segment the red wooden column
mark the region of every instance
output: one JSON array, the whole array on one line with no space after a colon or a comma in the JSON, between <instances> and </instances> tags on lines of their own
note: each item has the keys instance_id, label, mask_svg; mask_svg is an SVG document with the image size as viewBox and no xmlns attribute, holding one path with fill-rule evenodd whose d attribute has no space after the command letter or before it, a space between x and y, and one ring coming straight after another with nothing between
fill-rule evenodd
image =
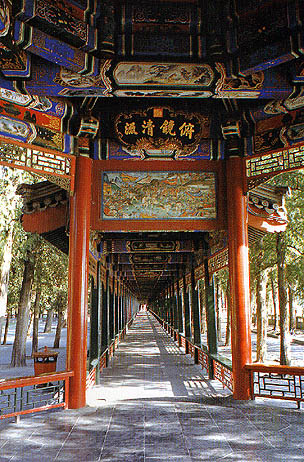
<instances>
[{"instance_id":1,"label":"red wooden column","mask_svg":"<svg viewBox=\"0 0 304 462\"><path fill-rule=\"evenodd\" d=\"M70 228L69 251L69 298L68 321L67 358L67 368L74 371L74 375L71 379L69 391L69 408L80 408L85 406L86 402L86 370L87 348L87 313L88 291L88 270L89 248L90 220L91 194L91 180L92 162L89 158L81 156L77 158L76 166L75 185L75 192L70 202Z\"/></svg>"},{"instance_id":2,"label":"red wooden column","mask_svg":"<svg viewBox=\"0 0 304 462\"><path fill-rule=\"evenodd\" d=\"M227 203L228 225L229 265L229 272L231 292L232 316L231 322L232 356L232 363L234 382L234 399L246 400L250 398L249 385L249 376L244 371L244 365L251 362L251 342L250 319L249 265L248 246L248 236L247 215L246 198L244 192L244 181L245 173L242 159L238 157L230 157L227 162Z\"/></svg>"}]
</instances>

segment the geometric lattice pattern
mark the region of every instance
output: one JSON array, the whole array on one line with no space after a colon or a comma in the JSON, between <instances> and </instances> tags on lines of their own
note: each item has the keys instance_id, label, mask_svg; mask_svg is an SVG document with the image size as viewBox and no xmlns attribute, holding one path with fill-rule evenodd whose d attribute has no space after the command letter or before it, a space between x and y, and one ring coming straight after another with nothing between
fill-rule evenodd
<instances>
[{"instance_id":1,"label":"geometric lattice pattern","mask_svg":"<svg viewBox=\"0 0 304 462\"><path fill-rule=\"evenodd\" d=\"M186 342L187 344L188 350L188 354L190 354L193 358L194 356L195 348L193 344L187 340Z\"/></svg>"},{"instance_id":2,"label":"geometric lattice pattern","mask_svg":"<svg viewBox=\"0 0 304 462\"><path fill-rule=\"evenodd\" d=\"M107 367L107 352L105 352L101 355L100 360L100 365L99 363L100 372L105 368Z\"/></svg>"},{"instance_id":3,"label":"geometric lattice pattern","mask_svg":"<svg viewBox=\"0 0 304 462\"><path fill-rule=\"evenodd\" d=\"M58 405L64 402L64 389L65 381L54 381L54 382L15 388L4 390L0 390L0 419L4 418L6 415L10 414L20 413L34 409L40 409L44 407Z\"/></svg>"},{"instance_id":4,"label":"geometric lattice pattern","mask_svg":"<svg viewBox=\"0 0 304 462\"><path fill-rule=\"evenodd\" d=\"M304 146L300 146L281 151L267 154L260 157L255 157L246 159L246 174L247 178L250 178L262 175L268 175L275 174L280 172L292 170L298 168L304 167Z\"/></svg>"},{"instance_id":5,"label":"geometric lattice pattern","mask_svg":"<svg viewBox=\"0 0 304 462\"><path fill-rule=\"evenodd\" d=\"M283 374L266 372L262 372L253 372L253 391L255 396L268 397L281 399L300 400L304 400L304 376L298 375Z\"/></svg>"},{"instance_id":6,"label":"geometric lattice pattern","mask_svg":"<svg viewBox=\"0 0 304 462\"><path fill-rule=\"evenodd\" d=\"M181 345L185 350L186 348L186 340L184 336L180 336L181 344Z\"/></svg>"},{"instance_id":7,"label":"geometric lattice pattern","mask_svg":"<svg viewBox=\"0 0 304 462\"><path fill-rule=\"evenodd\" d=\"M73 190L73 183L75 164L75 157L69 155L58 153L51 153L13 144L9 144L3 140L0 140L0 164L29 171L46 177L52 181L57 183L66 190Z\"/></svg>"},{"instance_id":8,"label":"geometric lattice pattern","mask_svg":"<svg viewBox=\"0 0 304 462\"><path fill-rule=\"evenodd\" d=\"M202 349L199 349L198 354L198 361L200 365L201 365L203 369L205 369L208 374L209 374L209 359L208 354L203 351Z\"/></svg>"},{"instance_id":9,"label":"geometric lattice pattern","mask_svg":"<svg viewBox=\"0 0 304 462\"><path fill-rule=\"evenodd\" d=\"M208 258L208 270L210 275L214 273L227 266L228 266L228 248L225 248Z\"/></svg>"},{"instance_id":10,"label":"geometric lattice pattern","mask_svg":"<svg viewBox=\"0 0 304 462\"><path fill-rule=\"evenodd\" d=\"M213 359L214 377L216 379L220 381L223 385L232 391L233 391L233 378L232 371L226 366Z\"/></svg>"},{"instance_id":11,"label":"geometric lattice pattern","mask_svg":"<svg viewBox=\"0 0 304 462\"><path fill-rule=\"evenodd\" d=\"M86 378L86 390L88 390L92 388L96 383L96 368L93 368L89 373Z\"/></svg>"}]
</instances>

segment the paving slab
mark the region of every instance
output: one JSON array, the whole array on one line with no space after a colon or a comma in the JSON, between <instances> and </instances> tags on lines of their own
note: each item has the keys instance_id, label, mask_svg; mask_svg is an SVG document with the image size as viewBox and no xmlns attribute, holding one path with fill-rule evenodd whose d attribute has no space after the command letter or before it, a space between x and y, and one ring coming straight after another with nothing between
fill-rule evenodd
<instances>
[{"instance_id":1,"label":"paving slab","mask_svg":"<svg viewBox=\"0 0 304 462\"><path fill-rule=\"evenodd\" d=\"M177 346L150 313L143 312L138 315L133 325L117 350L109 367L102 372L100 384L88 392L87 407L78 410L56 411L23 417L18 424L9 419L0 422L0 462L52 461L107 462L147 462L252 461L256 462L273 461L304 461L304 411L297 409L294 403L252 402L234 401L229 390L224 390L218 382L208 380L199 366L193 364L193 359Z\"/></svg>"}]
</instances>

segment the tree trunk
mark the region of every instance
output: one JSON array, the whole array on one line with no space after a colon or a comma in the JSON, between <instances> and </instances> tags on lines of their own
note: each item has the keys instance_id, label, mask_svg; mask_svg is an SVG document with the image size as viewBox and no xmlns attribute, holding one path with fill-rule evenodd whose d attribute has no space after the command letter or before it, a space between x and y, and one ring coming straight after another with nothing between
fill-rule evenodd
<instances>
[{"instance_id":1,"label":"tree trunk","mask_svg":"<svg viewBox=\"0 0 304 462\"><path fill-rule=\"evenodd\" d=\"M273 304L274 318L274 324L273 329L275 333L278 327L278 315L277 298L277 294L275 289L274 278L273 272L271 272L270 280L271 282L271 288Z\"/></svg>"},{"instance_id":2,"label":"tree trunk","mask_svg":"<svg viewBox=\"0 0 304 462\"><path fill-rule=\"evenodd\" d=\"M47 316L44 329L44 333L51 333L53 317L54 309L52 306L47 312Z\"/></svg>"},{"instance_id":3,"label":"tree trunk","mask_svg":"<svg viewBox=\"0 0 304 462\"><path fill-rule=\"evenodd\" d=\"M59 348L62 327L64 326L65 320L65 314L66 308L65 297L63 293L58 293L56 301L56 305L58 316L57 322L56 331L53 348Z\"/></svg>"},{"instance_id":4,"label":"tree trunk","mask_svg":"<svg viewBox=\"0 0 304 462\"><path fill-rule=\"evenodd\" d=\"M64 310L62 309L61 308L58 312L58 317L56 331L53 348L59 348L61 335L61 331L65 321L64 316Z\"/></svg>"},{"instance_id":5,"label":"tree trunk","mask_svg":"<svg viewBox=\"0 0 304 462\"><path fill-rule=\"evenodd\" d=\"M14 222L12 221L8 230L6 239L3 251L3 255L2 262L0 270L0 317L4 317L6 313L7 303L8 289L10 268L11 264L12 256L12 252L14 229Z\"/></svg>"},{"instance_id":6,"label":"tree trunk","mask_svg":"<svg viewBox=\"0 0 304 462\"><path fill-rule=\"evenodd\" d=\"M200 313L201 319L201 334L205 334L207 328L206 327L206 310L205 293L205 289L204 285L203 280L199 280L198 284L199 290Z\"/></svg>"},{"instance_id":7,"label":"tree trunk","mask_svg":"<svg viewBox=\"0 0 304 462\"><path fill-rule=\"evenodd\" d=\"M6 322L5 324L4 335L2 345L6 345L7 341L8 330L9 328L10 314L11 313L7 312Z\"/></svg>"},{"instance_id":8,"label":"tree trunk","mask_svg":"<svg viewBox=\"0 0 304 462\"><path fill-rule=\"evenodd\" d=\"M33 311L30 311L29 320L27 332L27 337L31 336L30 335L30 332L33 320Z\"/></svg>"},{"instance_id":9,"label":"tree trunk","mask_svg":"<svg viewBox=\"0 0 304 462\"><path fill-rule=\"evenodd\" d=\"M267 350L267 326L268 322L267 315L267 305L266 301L267 283L267 271L262 271L257 273L256 282L256 303L257 325L257 346L256 361L262 363L266 360Z\"/></svg>"},{"instance_id":10,"label":"tree trunk","mask_svg":"<svg viewBox=\"0 0 304 462\"><path fill-rule=\"evenodd\" d=\"M217 334L217 338L219 342L221 339L221 304L220 287L218 281L219 280L215 277L215 296L216 316Z\"/></svg>"},{"instance_id":11,"label":"tree trunk","mask_svg":"<svg viewBox=\"0 0 304 462\"><path fill-rule=\"evenodd\" d=\"M250 291L250 303L251 321L253 326L256 326L257 322L256 303L256 290L252 287Z\"/></svg>"},{"instance_id":12,"label":"tree trunk","mask_svg":"<svg viewBox=\"0 0 304 462\"><path fill-rule=\"evenodd\" d=\"M290 284L288 287L289 311L289 320L290 332L293 334L296 328L296 316L294 300L293 292L293 288Z\"/></svg>"},{"instance_id":13,"label":"tree trunk","mask_svg":"<svg viewBox=\"0 0 304 462\"><path fill-rule=\"evenodd\" d=\"M32 354L38 350L38 332L39 322L40 306L41 288L42 287L38 286L36 291L36 295L34 304L33 315L33 323L32 344Z\"/></svg>"},{"instance_id":14,"label":"tree trunk","mask_svg":"<svg viewBox=\"0 0 304 462\"><path fill-rule=\"evenodd\" d=\"M13 367L26 366L26 342L31 300L31 293L34 276L35 260L30 255L30 251L27 251L24 263L24 271L19 303L15 335L11 361L11 366Z\"/></svg>"},{"instance_id":15,"label":"tree trunk","mask_svg":"<svg viewBox=\"0 0 304 462\"><path fill-rule=\"evenodd\" d=\"M286 252L282 233L278 233L276 243L277 257L278 279L278 293L280 316L280 365L290 365L291 360L290 349L289 319L288 313L287 302L286 278L285 275L285 254Z\"/></svg>"}]
</instances>

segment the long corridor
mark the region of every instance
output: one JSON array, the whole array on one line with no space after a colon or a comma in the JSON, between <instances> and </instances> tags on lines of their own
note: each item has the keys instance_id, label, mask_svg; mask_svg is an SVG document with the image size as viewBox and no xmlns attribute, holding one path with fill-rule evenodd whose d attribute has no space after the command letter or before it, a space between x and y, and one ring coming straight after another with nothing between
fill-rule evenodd
<instances>
[{"instance_id":1,"label":"long corridor","mask_svg":"<svg viewBox=\"0 0 304 462\"><path fill-rule=\"evenodd\" d=\"M82 409L40 414L22 418L19 424L8 421L0 422L0 461L49 461L159 462L238 461L304 461L303 436L304 410L272 404L234 401L218 382L206 380L199 366L193 365L193 360L181 350L163 330L151 314L143 312L138 315L127 335L120 345L110 366L101 373L101 384L88 392L88 406Z\"/></svg>"}]
</instances>

